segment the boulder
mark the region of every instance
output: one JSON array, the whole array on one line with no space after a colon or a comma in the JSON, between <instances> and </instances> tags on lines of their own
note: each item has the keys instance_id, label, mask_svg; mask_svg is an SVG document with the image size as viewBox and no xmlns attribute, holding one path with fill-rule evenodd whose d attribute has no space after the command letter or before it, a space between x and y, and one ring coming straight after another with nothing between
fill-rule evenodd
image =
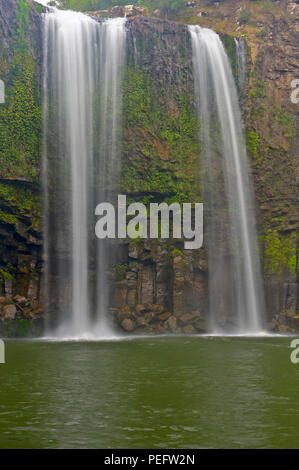
<instances>
[{"instance_id":1,"label":"boulder","mask_svg":"<svg viewBox=\"0 0 299 470\"><path fill-rule=\"evenodd\" d=\"M110 15L112 18L123 17L124 15L124 8L121 6L114 6L110 11Z\"/></svg>"},{"instance_id":2,"label":"boulder","mask_svg":"<svg viewBox=\"0 0 299 470\"><path fill-rule=\"evenodd\" d=\"M165 323L165 325L169 330L174 331L177 327L177 321L175 316L171 315Z\"/></svg>"},{"instance_id":3,"label":"boulder","mask_svg":"<svg viewBox=\"0 0 299 470\"><path fill-rule=\"evenodd\" d=\"M135 307L135 311L138 316L139 316L146 312L146 307L142 304L137 304Z\"/></svg>"},{"instance_id":4,"label":"boulder","mask_svg":"<svg viewBox=\"0 0 299 470\"><path fill-rule=\"evenodd\" d=\"M147 322L150 323L154 321L155 319L155 314L152 312L148 312L144 315L146 316L144 317Z\"/></svg>"},{"instance_id":5,"label":"boulder","mask_svg":"<svg viewBox=\"0 0 299 470\"><path fill-rule=\"evenodd\" d=\"M3 310L4 318L7 319L14 319L16 315L16 306L14 304L10 304L5 306L4 305Z\"/></svg>"},{"instance_id":6,"label":"boulder","mask_svg":"<svg viewBox=\"0 0 299 470\"><path fill-rule=\"evenodd\" d=\"M121 323L122 328L126 331L129 332L131 332L135 329L136 325L135 325L134 321L129 318L125 318Z\"/></svg>"},{"instance_id":7,"label":"boulder","mask_svg":"<svg viewBox=\"0 0 299 470\"><path fill-rule=\"evenodd\" d=\"M124 9L124 15L125 17L129 17L136 16L145 15L146 11L144 7L136 5L127 5L123 7Z\"/></svg>"}]
</instances>

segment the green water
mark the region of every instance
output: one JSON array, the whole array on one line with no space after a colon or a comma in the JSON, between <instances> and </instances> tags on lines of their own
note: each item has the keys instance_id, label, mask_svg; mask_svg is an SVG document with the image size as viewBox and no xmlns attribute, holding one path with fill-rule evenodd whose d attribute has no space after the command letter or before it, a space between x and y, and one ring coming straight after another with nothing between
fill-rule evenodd
<instances>
[{"instance_id":1,"label":"green water","mask_svg":"<svg viewBox=\"0 0 299 470\"><path fill-rule=\"evenodd\" d=\"M245 338L161 337L126 341L83 343L76 342L54 343L38 341L6 341L6 365L0 364L0 448L6 448L259 448L299 448L299 364L295 365L290 362L290 338Z\"/></svg>"}]
</instances>

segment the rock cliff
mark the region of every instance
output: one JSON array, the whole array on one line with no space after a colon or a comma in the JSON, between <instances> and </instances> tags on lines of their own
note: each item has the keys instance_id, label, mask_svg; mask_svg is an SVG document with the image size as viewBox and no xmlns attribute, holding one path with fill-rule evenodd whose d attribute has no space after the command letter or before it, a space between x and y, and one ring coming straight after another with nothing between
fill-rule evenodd
<instances>
[{"instance_id":1,"label":"rock cliff","mask_svg":"<svg viewBox=\"0 0 299 470\"><path fill-rule=\"evenodd\" d=\"M41 90L42 64L41 7L33 2L11 0L0 2L0 77L5 85L5 103L0 105L0 286L0 318L7 318L11 320L18 314L24 319L31 319L34 314L38 316L42 305L43 294L42 277L42 244L40 179L41 157Z\"/></svg>"},{"instance_id":2,"label":"rock cliff","mask_svg":"<svg viewBox=\"0 0 299 470\"><path fill-rule=\"evenodd\" d=\"M269 326L279 330L298 327L299 302L298 298L299 158L298 148L299 105L291 102L291 80L298 79L299 43L298 21L299 5L285 0L277 2L257 2L228 0L224 2L189 2L189 6L169 20L147 16L142 9L120 13L128 16L128 56L124 84L124 127L121 190L129 199L146 203L167 201L191 202L200 200L200 150L197 137L198 122L195 116L190 42L185 23L198 24L210 27L221 33L235 73L237 64L235 37L243 37L247 46L247 79L241 97L246 130L248 150L252 164L257 200L257 215L264 274ZM20 314L24 302L27 318L43 303L42 271L41 186L41 80L42 70L41 7L30 1L0 0L0 77L6 83L7 103L0 106L1 163L0 174L0 287L3 300L0 315L12 318L12 303ZM207 311L207 267L205 250L193 251L183 250L183 240L126 241L120 246L118 263L113 265L108 273L112 287L110 312L125 331L204 331ZM92 12L92 16L99 20L108 14Z\"/></svg>"}]
</instances>

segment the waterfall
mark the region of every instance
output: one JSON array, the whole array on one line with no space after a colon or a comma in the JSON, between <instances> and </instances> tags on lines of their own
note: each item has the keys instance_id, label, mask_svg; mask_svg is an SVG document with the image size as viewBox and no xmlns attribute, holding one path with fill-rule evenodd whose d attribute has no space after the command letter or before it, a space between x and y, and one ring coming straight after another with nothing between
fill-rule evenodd
<instances>
[{"instance_id":1,"label":"waterfall","mask_svg":"<svg viewBox=\"0 0 299 470\"><path fill-rule=\"evenodd\" d=\"M47 303L52 325L57 335L70 336L84 336L96 331L98 335L105 333L95 326L101 324L102 330L107 322L107 310L106 257L110 247L97 249L94 234L94 209L100 197L106 197L105 188L112 183L116 188L120 155L118 141L121 113L121 94L120 85L125 53L125 19L108 20L100 23L81 13L53 9L45 15L44 26L44 205L44 219Z\"/></svg>"},{"instance_id":2,"label":"waterfall","mask_svg":"<svg viewBox=\"0 0 299 470\"><path fill-rule=\"evenodd\" d=\"M238 79L238 85L240 96L243 101L246 82L247 60L246 44L243 38L234 38L235 45L236 49L237 69Z\"/></svg>"},{"instance_id":3,"label":"waterfall","mask_svg":"<svg viewBox=\"0 0 299 470\"><path fill-rule=\"evenodd\" d=\"M209 314L211 330L215 332L240 333L259 333L263 327L264 300L257 242L253 188L242 128L242 121L236 89L229 61L219 36L211 30L197 26L189 26L192 48L196 104L200 121L200 136L203 160L201 166L203 174L206 239L208 246L209 294Z\"/></svg>"},{"instance_id":4,"label":"waterfall","mask_svg":"<svg viewBox=\"0 0 299 470\"><path fill-rule=\"evenodd\" d=\"M100 147L97 172L97 201L109 201L115 204L120 173L120 139L122 107L121 92L121 80L125 54L126 34L124 26L125 22L124 18L108 19L102 26L100 38L101 52L100 80L101 85L99 149ZM97 320L96 329L99 334L105 333L108 335L112 333L105 314L108 308L109 290L106 274L110 262L117 247L110 244L105 240L98 240L97 245Z\"/></svg>"}]
</instances>

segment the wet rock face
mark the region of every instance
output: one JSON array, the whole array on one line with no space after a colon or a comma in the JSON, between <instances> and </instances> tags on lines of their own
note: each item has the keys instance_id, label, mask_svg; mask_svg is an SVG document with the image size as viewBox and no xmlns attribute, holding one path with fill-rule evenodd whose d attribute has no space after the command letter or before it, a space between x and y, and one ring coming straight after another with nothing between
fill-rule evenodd
<instances>
[{"instance_id":1,"label":"wet rock face","mask_svg":"<svg viewBox=\"0 0 299 470\"><path fill-rule=\"evenodd\" d=\"M139 5L127 5L125 6L116 6L111 9L110 14L111 18L118 17L129 17L142 16L146 15L146 9Z\"/></svg>"},{"instance_id":2,"label":"wet rock face","mask_svg":"<svg viewBox=\"0 0 299 470\"><path fill-rule=\"evenodd\" d=\"M1 51L6 51L6 56L9 57L12 52L12 41L15 37L19 26L18 17L20 9L20 0L1 0L0 4L1 46ZM25 0L29 7L28 10L28 21L30 22L30 26L26 32L26 40L28 40L30 51L41 66L41 61L42 51L40 46L42 39L42 33L41 28L42 22L41 13L43 8L32 0ZM41 69L38 73L41 79Z\"/></svg>"},{"instance_id":3,"label":"wet rock face","mask_svg":"<svg viewBox=\"0 0 299 470\"><path fill-rule=\"evenodd\" d=\"M207 312L207 283L205 255L204 250L195 250L194 255L185 250L179 250L171 240L169 244L156 240L150 241L130 242L127 246L127 258L123 260L125 268L122 274L123 278L112 281L111 289L111 317L116 325L120 326L125 331L161 332L165 331L182 332L184 328L190 325L198 331L203 331L206 327L205 320Z\"/></svg>"},{"instance_id":4,"label":"wet rock face","mask_svg":"<svg viewBox=\"0 0 299 470\"><path fill-rule=\"evenodd\" d=\"M128 17L146 16L146 9L139 5L126 5L124 6L115 6L110 10L101 10L94 12L89 12L88 14L95 19L108 18L106 17L115 18L123 17L130 18Z\"/></svg>"},{"instance_id":5,"label":"wet rock face","mask_svg":"<svg viewBox=\"0 0 299 470\"><path fill-rule=\"evenodd\" d=\"M138 304L134 307L130 308L128 305L124 305L118 310L114 311L114 317L115 325L121 328L123 331L131 333L166 333L164 332L173 333L201 333L205 332L206 324L201 314L198 310L184 315L175 316L170 312L162 305L150 303L145 304Z\"/></svg>"},{"instance_id":6,"label":"wet rock face","mask_svg":"<svg viewBox=\"0 0 299 470\"><path fill-rule=\"evenodd\" d=\"M6 103L0 105L1 121L12 122L10 128L4 138L1 132L0 153L0 294L8 300L17 294L26 297L36 308L43 300L42 273L43 269L42 254L42 236L40 220L41 214L40 207L41 203L40 196L39 175L41 155L41 149L37 144L30 147L27 142L38 142L40 138L40 127L33 118L36 128L32 129L32 123L29 119L28 114L32 109L31 93L36 97L36 115L41 115L40 91L42 79L42 7L30 0L26 3L15 0L0 0L0 78L4 81L6 89ZM10 137L10 132L16 125L22 135L21 141L17 143L18 139L12 133L10 154L7 150L6 142ZM20 108L18 97L28 96L29 106L27 110ZM35 78L35 84L29 92L25 78L32 75L30 82ZM13 108L13 117L6 112L8 108ZM11 307L10 318L14 316ZM14 314L19 315L21 307ZM18 115L18 122L13 120ZM24 148L31 149L26 152Z\"/></svg>"},{"instance_id":7,"label":"wet rock face","mask_svg":"<svg viewBox=\"0 0 299 470\"><path fill-rule=\"evenodd\" d=\"M298 253L296 237L299 227L298 183L299 153L298 131L299 127L298 114L299 106L291 103L291 81L297 77L298 58L298 27L299 9L295 3L284 2L289 15L263 16L256 27L257 34L246 33L248 67L243 112L246 123L246 134L257 196L257 220L261 243L261 254L264 273L268 321L282 312L295 316L299 310L298 289ZM134 302L156 302L172 313L177 326L179 318L197 308L204 313L207 307L207 269L196 269L194 260L189 262L188 253L182 249L182 256L173 257L168 272L168 283L163 278L163 254L151 253L146 266L143 257L135 247L129 248L128 259L136 261L135 271L117 285L118 300L134 308ZM134 55L134 61L153 77L152 85L153 89L165 89L168 96L172 87L191 90L193 85L191 60L187 52L184 57L177 56L173 48L190 50L188 35L184 26L157 19L141 17L130 21L128 30L129 54ZM224 32L230 35L240 34L240 24L237 16L235 25L227 21L224 13ZM208 19L201 18L201 23L213 28L213 12ZM223 8L233 8L233 2L223 2ZM228 52L233 65L235 59L229 46ZM215 14L215 29L220 19ZM161 161L168 161L165 157L161 153ZM225 280L220 279L218 283L225 284ZM166 319L161 328L166 328ZM153 312L148 312L148 320ZM144 165L148 164L145 156ZM189 77L185 81L181 77ZM228 15L231 19L231 10Z\"/></svg>"},{"instance_id":8,"label":"wet rock face","mask_svg":"<svg viewBox=\"0 0 299 470\"><path fill-rule=\"evenodd\" d=\"M176 87L178 96L183 90L187 95L193 92L193 74L191 44L187 27L183 24L179 24L158 18L152 18L143 16L133 18L129 18L127 24L128 61L135 64L137 68L150 75L153 81L153 92L169 92L169 96Z\"/></svg>"},{"instance_id":9,"label":"wet rock face","mask_svg":"<svg viewBox=\"0 0 299 470\"><path fill-rule=\"evenodd\" d=\"M198 154L198 131L195 114L191 48L190 40L186 26L156 18L138 16L127 20L127 71L124 83L124 124L122 185L124 193L134 201L164 202L171 198L175 201L199 201L199 192L195 176L199 169ZM185 325L179 324L176 319L199 308L203 319L207 309L207 278L204 250L184 250L183 240L164 240L148 239L135 242L127 240L123 246L120 264L125 267L122 279L118 279L112 284L111 309L120 309L125 305L129 307L136 331L150 332L181 331ZM183 126L187 137L184 146L175 144L182 135ZM119 326L123 320L122 310L116 317ZM136 102L136 114L132 108L132 102ZM179 195L177 189L181 188Z\"/></svg>"}]
</instances>

